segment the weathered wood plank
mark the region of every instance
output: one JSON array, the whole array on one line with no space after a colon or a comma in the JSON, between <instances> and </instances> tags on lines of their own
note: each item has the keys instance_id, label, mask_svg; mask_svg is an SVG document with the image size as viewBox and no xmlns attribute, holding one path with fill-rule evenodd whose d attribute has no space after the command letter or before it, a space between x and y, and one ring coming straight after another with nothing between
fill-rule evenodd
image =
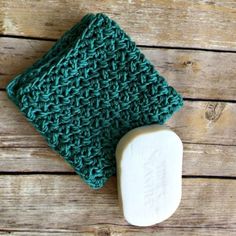
<instances>
[{"instance_id":1,"label":"weathered wood plank","mask_svg":"<svg viewBox=\"0 0 236 236\"><path fill-rule=\"evenodd\" d=\"M0 232L0 235L3 236L66 236L99 236L100 231L95 229L94 232L83 232L85 231L80 232L79 230L76 232L70 232L66 231L62 232L29 232L21 231L16 232L12 231ZM109 236L112 234L106 234L108 235L103 235L105 236ZM100 234L100 236L104 236L102 235Z\"/></svg>"},{"instance_id":2,"label":"weathered wood plank","mask_svg":"<svg viewBox=\"0 0 236 236\"><path fill-rule=\"evenodd\" d=\"M52 230L76 230L83 226L91 226L100 224L119 225L127 225L123 217L120 209L118 205L116 186L116 180L113 176L104 188L97 191L91 189L84 183L80 180L79 176L36 175L26 176L12 176L6 175L0 177L0 200L1 204L0 219L0 227L5 230L28 229L35 230L39 229ZM236 181L223 179L183 179L183 193L181 205L174 215L166 221L155 227L153 227L153 231L163 227L208 227L236 229ZM130 226L130 229L138 229L140 228Z\"/></svg>"},{"instance_id":3,"label":"weathered wood plank","mask_svg":"<svg viewBox=\"0 0 236 236\"><path fill-rule=\"evenodd\" d=\"M236 70L236 53L223 53L207 51L191 50L184 50L145 48L140 48L147 57L163 75L167 78L168 82L178 90L184 97L205 99L236 100ZM38 59L52 46L53 42L34 40L28 40L2 37L4 38L0 38L0 66L0 88L5 88L6 84L15 76L31 65Z\"/></svg>"},{"instance_id":4,"label":"weathered wood plank","mask_svg":"<svg viewBox=\"0 0 236 236\"><path fill-rule=\"evenodd\" d=\"M1 37L0 40L0 66L1 64L0 71L0 88L5 88L8 82L25 69L30 66L46 52L53 44L53 42L46 41L30 40Z\"/></svg>"},{"instance_id":5,"label":"weathered wood plank","mask_svg":"<svg viewBox=\"0 0 236 236\"><path fill-rule=\"evenodd\" d=\"M192 227L184 228L168 228L154 227L156 228L151 227L143 229L142 228L136 229L129 229L129 226L112 226L110 225L106 226L105 224L102 226L98 226L82 227L75 232L66 231L60 232L29 232L22 231L20 232L13 232L9 231L0 233L0 235L13 236L71 236L127 236L147 236L145 235L152 236L190 236L223 236L221 235L234 236L236 233L236 229L232 229L210 228L190 228Z\"/></svg>"},{"instance_id":6,"label":"weathered wood plank","mask_svg":"<svg viewBox=\"0 0 236 236\"><path fill-rule=\"evenodd\" d=\"M174 114L172 118L166 124L175 131L181 138L184 142L213 144L236 145L236 129L235 125L236 119L236 103L212 102L199 102L185 101L185 105L182 110Z\"/></svg>"},{"instance_id":7,"label":"weathered wood plank","mask_svg":"<svg viewBox=\"0 0 236 236\"><path fill-rule=\"evenodd\" d=\"M236 230L232 229L225 229L205 228L158 228L152 229L152 226L149 231L148 229L142 230L142 229L135 231L129 231L129 230L122 232L113 232L109 235L114 236L147 236L145 235L152 236L214 236L220 236L224 235L231 236L235 235L236 231Z\"/></svg>"},{"instance_id":8,"label":"weathered wood plank","mask_svg":"<svg viewBox=\"0 0 236 236\"><path fill-rule=\"evenodd\" d=\"M2 147L6 148L4 147L47 147L47 145L45 141L42 137L37 135L37 134L33 131L32 135L23 135L19 134L15 135L16 134L11 135L7 134L0 134L0 148Z\"/></svg>"},{"instance_id":9,"label":"weathered wood plank","mask_svg":"<svg viewBox=\"0 0 236 236\"><path fill-rule=\"evenodd\" d=\"M190 1L186 0L181 1L167 0L134 1L130 0L112 1L114 0L98 1L87 0L75 1L61 1L57 0L39 1L23 0L25 1L3 0L1 2L2 13L0 19L0 34L28 36L47 38L58 38L66 30L81 19L83 15L89 12L102 12L106 13L120 24L131 36L138 44L145 45L153 45L191 47L236 50L236 31L232 29L236 29L236 2L229 0L222 1L218 0L207 1L203 0Z\"/></svg>"},{"instance_id":10,"label":"weathered wood plank","mask_svg":"<svg viewBox=\"0 0 236 236\"><path fill-rule=\"evenodd\" d=\"M183 175L192 175L199 176L203 175L208 176L219 176L236 177L236 146L229 146L213 145L191 144L184 144L184 152L183 171Z\"/></svg>"},{"instance_id":11,"label":"weathered wood plank","mask_svg":"<svg viewBox=\"0 0 236 236\"><path fill-rule=\"evenodd\" d=\"M48 148L0 148L0 172L26 172L24 173L33 172L67 172L74 173L73 169L61 158L59 154Z\"/></svg>"},{"instance_id":12,"label":"weathered wood plank","mask_svg":"<svg viewBox=\"0 0 236 236\"><path fill-rule=\"evenodd\" d=\"M236 165L236 146L207 145L199 144L184 144L184 150L183 173L184 176L219 176L236 177L236 171L235 173ZM48 148L0 148L0 172L10 173L13 172L22 172L26 173L39 172L58 172L63 172L74 173L73 169L62 159L59 155Z\"/></svg>"},{"instance_id":13,"label":"weathered wood plank","mask_svg":"<svg viewBox=\"0 0 236 236\"><path fill-rule=\"evenodd\" d=\"M216 102L209 102L185 101L185 105L183 109L175 114L166 124L174 130L175 130L184 142L212 144L236 145L236 103ZM0 93L0 147L13 146L21 146L26 147L39 146L43 143L42 139L29 122L26 122L26 120L16 107L7 97L6 92L2 91Z\"/></svg>"}]
</instances>

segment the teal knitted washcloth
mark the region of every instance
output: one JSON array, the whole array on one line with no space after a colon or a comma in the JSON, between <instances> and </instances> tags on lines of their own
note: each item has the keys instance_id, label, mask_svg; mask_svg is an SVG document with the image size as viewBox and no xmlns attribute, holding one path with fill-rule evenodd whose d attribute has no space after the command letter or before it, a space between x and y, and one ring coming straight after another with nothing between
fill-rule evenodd
<instances>
[{"instance_id":1,"label":"teal knitted washcloth","mask_svg":"<svg viewBox=\"0 0 236 236\"><path fill-rule=\"evenodd\" d=\"M140 51L129 37L115 22L105 15L101 14L88 14L82 20L63 35L45 55L29 68L15 78L7 87L7 92L10 99L18 106L20 110L48 142L49 146L60 154L75 170L88 185L95 189L102 187L110 176L114 175L116 171L115 154L115 148L120 138L127 132L136 127L155 123L162 124L176 111L183 105L182 97L171 87L167 83L163 77L159 75L152 65Z\"/></svg>"}]
</instances>

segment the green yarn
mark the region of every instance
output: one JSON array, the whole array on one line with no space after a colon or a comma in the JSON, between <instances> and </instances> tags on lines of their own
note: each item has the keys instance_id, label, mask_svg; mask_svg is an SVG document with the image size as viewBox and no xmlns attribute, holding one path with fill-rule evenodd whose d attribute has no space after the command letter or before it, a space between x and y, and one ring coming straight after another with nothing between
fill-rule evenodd
<instances>
[{"instance_id":1,"label":"green yarn","mask_svg":"<svg viewBox=\"0 0 236 236\"><path fill-rule=\"evenodd\" d=\"M9 98L18 106L20 110L48 142L49 146L56 151L70 164L86 183L95 189L102 187L110 176L114 175L116 171L115 154L115 148L120 138L127 132L136 127L155 123L162 124L176 111L183 105L182 97L171 87L167 83L163 77L159 74L122 29L112 20L103 14L88 14L77 24L64 34L44 56L33 65L8 84L7 89Z\"/></svg>"}]
</instances>

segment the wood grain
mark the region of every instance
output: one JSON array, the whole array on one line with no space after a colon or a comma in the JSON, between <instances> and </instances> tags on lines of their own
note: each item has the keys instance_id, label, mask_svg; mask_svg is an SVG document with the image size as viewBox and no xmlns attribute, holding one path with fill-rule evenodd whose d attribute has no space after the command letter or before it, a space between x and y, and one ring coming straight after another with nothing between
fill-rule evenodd
<instances>
[{"instance_id":1,"label":"wood grain","mask_svg":"<svg viewBox=\"0 0 236 236\"><path fill-rule=\"evenodd\" d=\"M58 0L40 1L23 0L25 1L3 0L1 2L0 33L4 35L16 35L56 39L61 36L64 31L80 20L82 16L89 12L103 12L107 14L119 23L136 42L141 45L156 45L178 47L189 47L236 50L236 30L232 30L236 28L236 2L229 0L222 1L218 0L207 1L203 0L190 1L186 0L179 1L171 0L159 0L141 1L124 0L116 1L112 0L96 1L89 0L73 1L62 1Z\"/></svg>"},{"instance_id":2,"label":"wood grain","mask_svg":"<svg viewBox=\"0 0 236 236\"><path fill-rule=\"evenodd\" d=\"M50 230L80 230L85 227L104 224L111 225L114 230L115 225L122 226L128 226L122 215L118 202L116 188L116 178L111 178L103 189L97 191L91 189L84 183L80 180L79 176L35 175L20 175L18 176L6 175L0 177L0 200L1 204L0 219L0 228L5 230L10 229L14 230L19 229L35 230L39 229ZM208 227L236 229L236 208L234 207L236 203L236 181L223 179L199 179L183 179L183 192L182 201L179 208L171 218L155 227L152 227L153 232L161 227ZM129 229L138 229L140 228L129 226ZM151 229L147 227L147 232Z\"/></svg>"},{"instance_id":3,"label":"wood grain","mask_svg":"<svg viewBox=\"0 0 236 236\"><path fill-rule=\"evenodd\" d=\"M213 176L236 177L236 146L207 145L199 144L186 144L185 142L184 147L183 176ZM5 173L14 173L18 172L27 174L28 173L33 173L37 172L44 173L74 173L73 169L55 152L48 148L0 148L0 172Z\"/></svg>"},{"instance_id":4,"label":"wood grain","mask_svg":"<svg viewBox=\"0 0 236 236\"><path fill-rule=\"evenodd\" d=\"M185 105L179 112L175 113L171 119L166 124L173 129L181 138L184 142L199 143L211 144L236 145L236 129L235 125L236 121L236 103L216 102L185 101ZM0 93L0 117L0 147L13 146L29 147L38 146L36 147L46 146L39 134L38 134L30 123L26 121L25 117L21 114L17 108L7 97L6 92L2 91Z\"/></svg>"},{"instance_id":5,"label":"wood grain","mask_svg":"<svg viewBox=\"0 0 236 236\"><path fill-rule=\"evenodd\" d=\"M231 53L194 50L141 48L142 51L146 56L166 78L168 82L178 90L183 96L188 98L207 99L236 100L236 69L236 53ZM2 37L0 40L0 64L0 88L5 88L8 82L25 69L33 64L38 59L52 46L53 42L42 41L38 40L28 40Z\"/></svg>"},{"instance_id":6,"label":"wood grain","mask_svg":"<svg viewBox=\"0 0 236 236\"><path fill-rule=\"evenodd\" d=\"M59 172L63 172L74 173L73 169L60 157L61 156L49 148L0 148L0 172L8 173L15 172L33 173L34 172L52 172L50 173Z\"/></svg>"},{"instance_id":7,"label":"wood grain","mask_svg":"<svg viewBox=\"0 0 236 236\"><path fill-rule=\"evenodd\" d=\"M225 235L230 236L234 236L236 232L236 229L209 228L177 228L173 227L169 228L164 228L158 227L141 229L143 228L135 229L131 229L125 226L115 226L107 225L103 224L102 226L94 226L84 227L73 232L68 230L59 232L51 232L53 231L46 232L42 232L38 231L34 232L30 231L31 232L21 231L6 231L0 232L1 236L42 236L100 236L147 236L145 235L154 236L197 236L220 236Z\"/></svg>"}]
</instances>

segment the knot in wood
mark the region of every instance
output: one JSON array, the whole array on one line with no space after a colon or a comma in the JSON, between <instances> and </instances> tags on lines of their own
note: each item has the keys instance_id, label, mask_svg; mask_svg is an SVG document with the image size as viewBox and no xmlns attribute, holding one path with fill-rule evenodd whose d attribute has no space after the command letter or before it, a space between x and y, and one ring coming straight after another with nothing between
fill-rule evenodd
<instances>
[{"instance_id":1,"label":"knot in wood","mask_svg":"<svg viewBox=\"0 0 236 236\"><path fill-rule=\"evenodd\" d=\"M209 102L206 107L205 118L210 121L217 121L221 115L224 109L225 105L224 103L213 102Z\"/></svg>"}]
</instances>

